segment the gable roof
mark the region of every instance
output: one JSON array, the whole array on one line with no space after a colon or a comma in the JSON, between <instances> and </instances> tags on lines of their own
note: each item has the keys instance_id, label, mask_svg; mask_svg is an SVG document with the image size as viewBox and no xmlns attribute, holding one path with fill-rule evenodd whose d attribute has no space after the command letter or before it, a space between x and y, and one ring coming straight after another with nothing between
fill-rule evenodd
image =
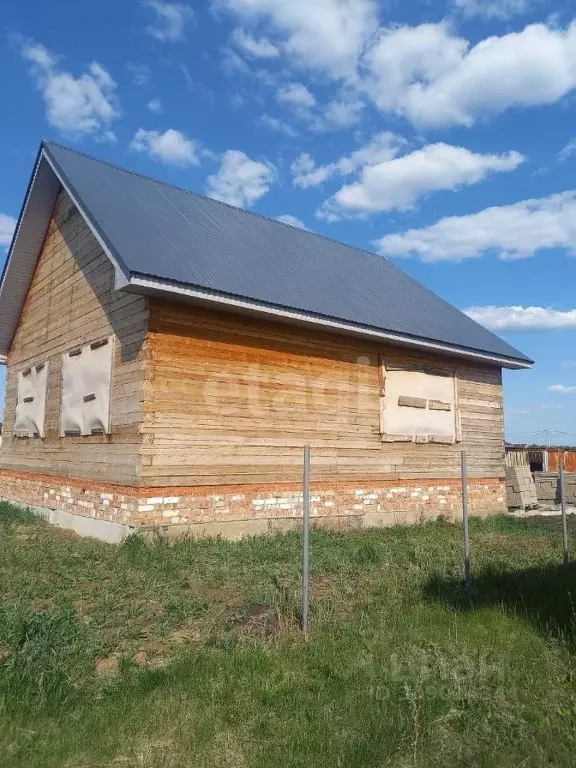
<instances>
[{"instance_id":1,"label":"gable roof","mask_svg":"<svg viewBox=\"0 0 576 768\"><path fill-rule=\"evenodd\" d=\"M237 311L263 314L295 323L303 323L409 346L474 358L511 368L528 367L533 361L414 280L383 257L329 239L117 167L53 143L42 142L0 285L0 356L7 355L60 185L67 191L115 266L117 289L218 305Z\"/></svg>"}]
</instances>

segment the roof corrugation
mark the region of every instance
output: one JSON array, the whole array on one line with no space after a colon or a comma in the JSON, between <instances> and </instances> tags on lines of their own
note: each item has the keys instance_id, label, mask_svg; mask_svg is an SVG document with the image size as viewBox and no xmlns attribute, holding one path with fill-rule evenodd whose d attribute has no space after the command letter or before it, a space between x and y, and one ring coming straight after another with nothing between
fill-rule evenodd
<instances>
[{"instance_id":1,"label":"roof corrugation","mask_svg":"<svg viewBox=\"0 0 576 768\"><path fill-rule=\"evenodd\" d=\"M44 143L45 151L127 274L139 274L305 312L376 329L528 362L529 358L424 287L383 257L373 254L117 167L52 143Z\"/></svg>"}]
</instances>

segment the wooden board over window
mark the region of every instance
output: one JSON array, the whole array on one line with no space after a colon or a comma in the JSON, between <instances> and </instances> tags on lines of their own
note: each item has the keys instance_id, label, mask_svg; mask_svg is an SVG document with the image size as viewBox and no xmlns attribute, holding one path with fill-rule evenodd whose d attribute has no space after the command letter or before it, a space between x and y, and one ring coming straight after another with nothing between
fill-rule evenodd
<instances>
[{"instance_id":1,"label":"wooden board over window","mask_svg":"<svg viewBox=\"0 0 576 768\"><path fill-rule=\"evenodd\" d=\"M383 441L395 442L438 443L454 443L460 440L459 431L456 375L447 372L411 369L387 368L382 363L381 368L382 387L381 398L381 432Z\"/></svg>"}]
</instances>

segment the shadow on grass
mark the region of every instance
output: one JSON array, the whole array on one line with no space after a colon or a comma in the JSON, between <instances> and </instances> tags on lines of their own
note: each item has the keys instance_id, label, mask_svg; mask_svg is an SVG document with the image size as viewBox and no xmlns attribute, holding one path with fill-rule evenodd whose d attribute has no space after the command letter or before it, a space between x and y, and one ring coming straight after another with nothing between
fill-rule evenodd
<instances>
[{"instance_id":1,"label":"shadow on grass","mask_svg":"<svg viewBox=\"0 0 576 768\"><path fill-rule=\"evenodd\" d=\"M460 612L466 612L489 607L500 607L532 622L539 633L558 639L565 643L572 652L576 652L576 562L565 565L546 565L514 571L487 568L473 575L469 591L459 577L435 575L424 586L423 595L425 599L441 602Z\"/></svg>"}]
</instances>

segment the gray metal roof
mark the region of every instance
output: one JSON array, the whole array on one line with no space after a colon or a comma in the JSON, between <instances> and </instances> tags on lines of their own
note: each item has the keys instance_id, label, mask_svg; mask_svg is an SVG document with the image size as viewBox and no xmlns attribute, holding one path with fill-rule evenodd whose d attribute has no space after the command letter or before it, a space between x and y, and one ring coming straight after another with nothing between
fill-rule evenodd
<instances>
[{"instance_id":1,"label":"gray metal roof","mask_svg":"<svg viewBox=\"0 0 576 768\"><path fill-rule=\"evenodd\" d=\"M188 286L361 327L477 352L525 364L531 360L414 280L385 258L126 170L52 143L43 143L43 150L50 164L65 185L127 281L143 275L172 286Z\"/></svg>"}]
</instances>

